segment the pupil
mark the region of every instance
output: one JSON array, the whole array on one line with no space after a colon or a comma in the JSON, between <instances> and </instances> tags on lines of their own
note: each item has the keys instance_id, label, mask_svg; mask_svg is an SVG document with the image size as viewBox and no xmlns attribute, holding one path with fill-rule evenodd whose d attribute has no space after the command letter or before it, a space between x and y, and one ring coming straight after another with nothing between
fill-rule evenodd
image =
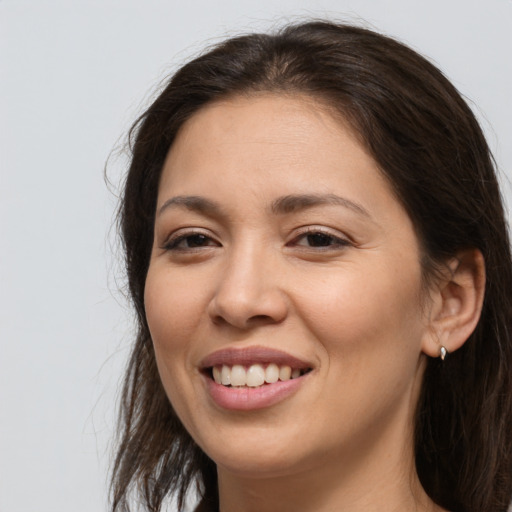
<instances>
[{"instance_id":1,"label":"pupil","mask_svg":"<svg viewBox=\"0 0 512 512\"><path fill-rule=\"evenodd\" d=\"M331 242L331 237L328 235L318 233L314 234L311 234L307 235L307 238L309 245L314 247L329 246Z\"/></svg>"},{"instance_id":2,"label":"pupil","mask_svg":"<svg viewBox=\"0 0 512 512\"><path fill-rule=\"evenodd\" d=\"M204 235L199 234L195 235L189 236L187 241L188 247L200 247L204 246L208 238Z\"/></svg>"}]
</instances>

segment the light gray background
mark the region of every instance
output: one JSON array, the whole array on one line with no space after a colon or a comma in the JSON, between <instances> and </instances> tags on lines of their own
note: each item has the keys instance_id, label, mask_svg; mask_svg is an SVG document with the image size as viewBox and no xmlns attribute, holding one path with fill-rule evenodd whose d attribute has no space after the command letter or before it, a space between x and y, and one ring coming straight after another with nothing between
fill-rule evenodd
<instances>
[{"instance_id":1,"label":"light gray background","mask_svg":"<svg viewBox=\"0 0 512 512\"><path fill-rule=\"evenodd\" d=\"M366 23L403 40L433 59L473 103L504 175L512 173L512 111L510 97L512 89L512 0L388 0L289 1L282 0L90 1L0 0L0 455L0 512L80 512L105 510L107 473L113 432L116 391L130 340L130 315L116 284L119 257L113 254L110 230L115 202L103 180L103 168L109 154L149 97L149 93L164 75L198 51L203 44L240 31L263 29L285 20L308 16L324 16ZM124 164L122 157L112 158L108 169L114 185L119 181ZM509 183L504 190L510 205Z\"/></svg>"}]
</instances>

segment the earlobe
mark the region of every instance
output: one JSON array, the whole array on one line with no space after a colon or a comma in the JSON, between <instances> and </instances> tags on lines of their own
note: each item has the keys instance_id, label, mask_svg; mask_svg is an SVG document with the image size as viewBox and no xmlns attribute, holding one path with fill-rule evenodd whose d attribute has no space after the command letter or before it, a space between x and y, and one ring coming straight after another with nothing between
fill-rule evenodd
<instances>
[{"instance_id":1,"label":"earlobe","mask_svg":"<svg viewBox=\"0 0 512 512\"><path fill-rule=\"evenodd\" d=\"M485 285L485 264L484 259L480 251L476 249L468 249L458 253L456 257L447 262L445 276L437 285L432 297L432 306L430 312L429 329L423 340L422 347L423 352L432 357L439 357L455 351L463 345L473 332L479 320L484 299Z\"/></svg>"}]
</instances>

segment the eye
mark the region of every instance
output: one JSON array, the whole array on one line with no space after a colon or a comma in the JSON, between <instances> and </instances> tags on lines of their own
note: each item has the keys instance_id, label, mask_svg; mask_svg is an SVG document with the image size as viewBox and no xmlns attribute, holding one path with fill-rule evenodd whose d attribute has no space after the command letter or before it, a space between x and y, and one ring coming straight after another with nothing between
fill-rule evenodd
<instances>
[{"instance_id":1,"label":"eye","mask_svg":"<svg viewBox=\"0 0 512 512\"><path fill-rule=\"evenodd\" d=\"M350 241L315 227L314 229L310 229L300 234L289 243L292 245L308 248L314 248L329 249L327 248L337 249L351 245Z\"/></svg>"},{"instance_id":2,"label":"eye","mask_svg":"<svg viewBox=\"0 0 512 512\"><path fill-rule=\"evenodd\" d=\"M196 232L191 232L180 234L179 232L172 236L165 244L163 248L170 251L185 251L203 248L203 247L220 246L220 244L204 233Z\"/></svg>"}]
</instances>

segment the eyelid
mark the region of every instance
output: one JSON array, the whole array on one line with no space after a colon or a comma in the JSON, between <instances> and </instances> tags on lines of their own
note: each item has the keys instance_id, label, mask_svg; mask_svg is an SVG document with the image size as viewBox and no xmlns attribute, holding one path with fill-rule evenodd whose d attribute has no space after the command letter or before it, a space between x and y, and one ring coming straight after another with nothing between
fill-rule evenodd
<instances>
[{"instance_id":1,"label":"eyelid","mask_svg":"<svg viewBox=\"0 0 512 512\"><path fill-rule=\"evenodd\" d=\"M188 237L191 237L195 235L200 235L204 236L215 243L217 246L221 246L220 241L219 243L214 234L210 231L202 228L186 227L188 228L180 228L172 232L165 240L161 245L161 249L169 251L172 250L192 251L194 250L201 249L202 247L179 249L178 250L177 245ZM206 247L212 247L212 245L207 245Z\"/></svg>"},{"instance_id":2,"label":"eyelid","mask_svg":"<svg viewBox=\"0 0 512 512\"><path fill-rule=\"evenodd\" d=\"M323 249L325 250L339 246L352 246L356 243L347 235L336 230L319 225L309 225L299 228L294 234L293 238L287 244L293 243L305 235L319 233L327 236L332 238L338 242L336 245L330 246L325 246ZM312 249L317 250L322 249L321 247L316 248L312 247Z\"/></svg>"}]
</instances>

